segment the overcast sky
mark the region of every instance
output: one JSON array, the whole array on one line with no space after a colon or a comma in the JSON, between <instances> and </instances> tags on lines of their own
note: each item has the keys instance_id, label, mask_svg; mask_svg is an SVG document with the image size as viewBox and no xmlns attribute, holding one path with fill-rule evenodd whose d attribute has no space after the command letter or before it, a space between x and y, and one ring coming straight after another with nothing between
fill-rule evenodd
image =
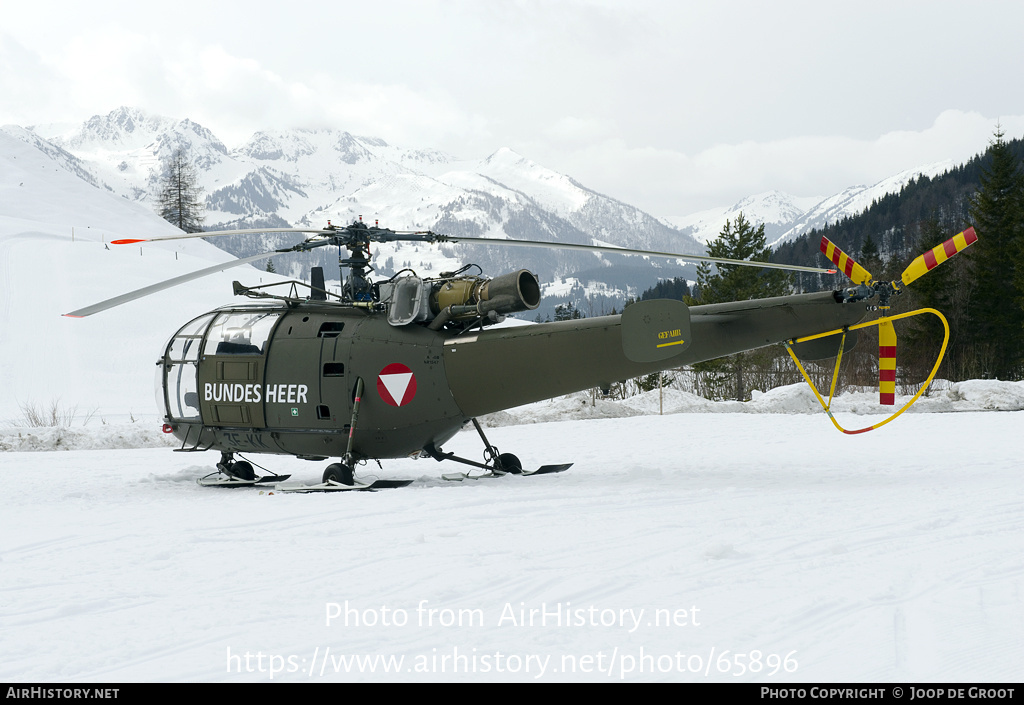
<instances>
[{"instance_id":1,"label":"overcast sky","mask_svg":"<svg viewBox=\"0 0 1024 705\"><path fill-rule=\"evenodd\" d=\"M776 188L799 196L828 195L852 184L871 184L906 168L946 159L962 161L985 148L999 119L1009 137L1024 137L1024 2L866 2L559 0L278 1L141 3L133 1L13 2L4 2L0 35L0 124L76 123L126 104L175 118L189 117L214 131L230 147L239 145L258 129L331 126L408 147L434 147L463 158L482 158L502 146L660 216L683 215Z\"/></svg>"}]
</instances>

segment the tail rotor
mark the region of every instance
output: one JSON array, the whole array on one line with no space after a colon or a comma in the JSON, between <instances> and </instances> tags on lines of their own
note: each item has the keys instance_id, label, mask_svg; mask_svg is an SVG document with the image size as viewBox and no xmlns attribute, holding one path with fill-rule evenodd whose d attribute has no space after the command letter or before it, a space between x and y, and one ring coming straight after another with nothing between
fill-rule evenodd
<instances>
[{"instance_id":1,"label":"tail rotor","mask_svg":"<svg viewBox=\"0 0 1024 705\"><path fill-rule=\"evenodd\" d=\"M904 286L908 285L947 260L965 249L978 240L974 227L968 229L917 257L904 271L901 277L901 281Z\"/></svg>"},{"instance_id":2,"label":"tail rotor","mask_svg":"<svg viewBox=\"0 0 1024 705\"><path fill-rule=\"evenodd\" d=\"M821 252L856 284L860 285L862 284L870 286L873 281L873 277L869 272L841 250L833 243L823 236L820 245Z\"/></svg>"},{"instance_id":3,"label":"tail rotor","mask_svg":"<svg viewBox=\"0 0 1024 705\"><path fill-rule=\"evenodd\" d=\"M890 300L893 295L901 293L904 288L925 274L976 242L978 238L973 227L969 228L917 257L909 264L902 274L900 279L889 282L879 282L863 267L856 262L825 237L822 237L820 245L821 252L847 275L856 286L845 290L843 294L845 303L878 296L880 309L884 311L888 309Z\"/></svg>"},{"instance_id":4,"label":"tail rotor","mask_svg":"<svg viewBox=\"0 0 1024 705\"><path fill-rule=\"evenodd\" d=\"M892 316L888 314L892 297L899 294L909 285L928 272L973 244L978 238L973 226L915 258L906 268L899 279L888 282L877 281L870 273L825 237L821 239L820 248L822 253L843 272L856 285L838 292L844 303L866 300L877 297L880 315L877 320L815 336L789 341L787 348L825 410L839 430L851 434L872 430L896 418L920 397L936 374L943 358L949 338L949 326L944 316L934 309L925 308ZM879 404L890 406L895 405L896 359L897 337L892 321L925 313L937 316L943 324L945 335L938 357L928 377L915 396L901 408L881 423L855 431L849 431L839 426L829 409L831 400L826 404L793 352L792 345L809 339L841 334L874 325L878 327L879 341ZM833 390L838 375L840 354L833 377Z\"/></svg>"},{"instance_id":5,"label":"tail rotor","mask_svg":"<svg viewBox=\"0 0 1024 705\"><path fill-rule=\"evenodd\" d=\"M936 267L977 241L975 229L971 227L952 238L920 255L909 264L902 274L900 279L889 282L879 282L865 269L826 238L822 237L820 248L823 254L850 278L857 286L844 290L844 301L855 301L878 296L881 316L877 322L879 334L879 385L880 405L895 405L895 388L897 336L891 319L887 316L892 296L901 293L905 287Z\"/></svg>"}]
</instances>

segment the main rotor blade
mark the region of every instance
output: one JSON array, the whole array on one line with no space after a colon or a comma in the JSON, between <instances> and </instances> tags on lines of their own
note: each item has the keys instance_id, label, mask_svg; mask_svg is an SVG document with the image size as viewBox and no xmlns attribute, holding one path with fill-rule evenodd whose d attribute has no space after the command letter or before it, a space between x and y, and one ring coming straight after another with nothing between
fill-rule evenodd
<instances>
[{"instance_id":1,"label":"main rotor blade","mask_svg":"<svg viewBox=\"0 0 1024 705\"><path fill-rule=\"evenodd\" d=\"M534 247L648 256L689 261L818 273L835 274L838 270L804 266L710 257L699 255L605 246L523 240L512 240L453 236L423 231L391 231L375 228L367 230L369 237L375 241L424 240L439 243L474 244L501 246ZM342 229L258 228L224 231L214 231L140 239L127 239L115 240L110 244L128 244L210 237L222 235L276 233L289 232L318 234L328 236L337 235Z\"/></svg>"},{"instance_id":2,"label":"main rotor blade","mask_svg":"<svg viewBox=\"0 0 1024 705\"><path fill-rule=\"evenodd\" d=\"M313 229L291 228L257 228L255 229L245 229L218 231L211 231L147 238L133 238L112 240L110 244L133 244L149 242L155 242L212 237L226 235L274 233L310 233L329 234L336 231L326 230L322 228Z\"/></svg>"},{"instance_id":3,"label":"main rotor blade","mask_svg":"<svg viewBox=\"0 0 1024 705\"><path fill-rule=\"evenodd\" d=\"M973 244L978 238L973 227L969 227L968 229L917 257L904 271L901 278L904 285L908 285L951 257Z\"/></svg>"},{"instance_id":4,"label":"main rotor blade","mask_svg":"<svg viewBox=\"0 0 1024 705\"><path fill-rule=\"evenodd\" d=\"M223 263L160 282L62 315L67 317L82 318L178 285L238 266L274 256L278 251L269 252Z\"/></svg>"},{"instance_id":5,"label":"main rotor blade","mask_svg":"<svg viewBox=\"0 0 1024 705\"><path fill-rule=\"evenodd\" d=\"M523 240L513 240L437 235L435 241L462 244L478 244L502 246L541 247L553 249L562 249L619 254L630 254L701 262L809 272L835 274L837 270L814 267L722 258L688 254L634 249L608 246L590 245Z\"/></svg>"}]
</instances>

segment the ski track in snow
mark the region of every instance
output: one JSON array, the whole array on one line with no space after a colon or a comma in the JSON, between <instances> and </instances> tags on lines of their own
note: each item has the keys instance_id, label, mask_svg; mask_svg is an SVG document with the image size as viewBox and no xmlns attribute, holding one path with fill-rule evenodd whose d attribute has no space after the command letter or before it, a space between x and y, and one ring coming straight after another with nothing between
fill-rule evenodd
<instances>
[{"instance_id":1,"label":"ski track in snow","mask_svg":"<svg viewBox=\"0 0 1024 705\"><path fill-rule=\"evenodd\" d=\"M908 415L882 430L854 438L837 434L823 416L719 413L567 421L488 429L492 443L518 454L529 468L547 462L576 462L562 475L455 482L438 479L452 464L410 459L360 467L361 477L416 477L411 487L372 493L288 495L259 490L200 488L193 482L216 462L215 454L177 454L163 448L0 453L5 492L0 535L0 679L7 681L269 681L272 654L281 681L355 680L796 681L1011 681L1019 679L1024 621L1024 512L1016 438L1024 411ZM636 630L627 611L624 626L511 623L510 615L545 608L619 615L621 610L645 611ZM327 604L346 602L364 618L405 610L407 626L326 624ZM400 673L334 672L341 655L403 657ZM257 461L300 482L317 483L324 464L261 455ZM481 452L475 432L462 432L445 447L470 458ZM655 609L682 610L687 626L653 626ZM438 621L471 609L484 624L442 626ZM769 675L768 656L791 657L797 670ZM737 676L736 654L763 670ZM435 610L432 625L419 625L418 605ZM708 674L677 671L679 653L684 665L708 667ZM453 673L455 654L467 657ZM643 655L650 670L638 673Z\"/></svg>"}]
</instances>

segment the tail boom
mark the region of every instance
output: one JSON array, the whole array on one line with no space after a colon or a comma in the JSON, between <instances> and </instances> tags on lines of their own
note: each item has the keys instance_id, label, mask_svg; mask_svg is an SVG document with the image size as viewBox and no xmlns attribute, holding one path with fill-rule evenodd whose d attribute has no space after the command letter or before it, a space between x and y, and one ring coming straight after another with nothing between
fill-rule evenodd
<instances>
[{"instance_id":1,"label":"tail boom","mask_svg":"<svg viewBox=\"0 0 1024 705\"><path fill-rule=\"evenodd\" d=\"M689 308L691 342L677 354L648 362L630 358L624 350L622 316L610 316L483 331L474 336L451 339L444 345L444 365L453 397L466 416L477 416L589 388L610 386L614 382L849 326L863 319L868 309L863 303L848 304L838 303L831 291L694 307ZM650 302L639 302L632 306L643 307Z\"/></svg>"}]
</instances>

